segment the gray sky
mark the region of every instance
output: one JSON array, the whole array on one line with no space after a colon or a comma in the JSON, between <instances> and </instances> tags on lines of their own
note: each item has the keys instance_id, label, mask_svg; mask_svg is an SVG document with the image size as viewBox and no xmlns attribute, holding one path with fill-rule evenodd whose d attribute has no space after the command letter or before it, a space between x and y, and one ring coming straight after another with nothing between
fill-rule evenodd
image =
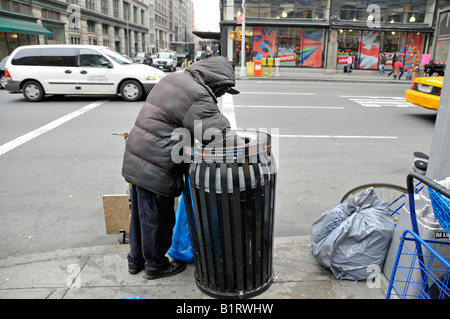
<instances>
[{"instance_id":1,"label":"gray sky","mask_svg":"<svg viewBox=\"0 0 450 319\"><path fill-rule=\"evenodd\" d=\"M219 0L193 0L194 7L195 21L196 31L213 31L217 32L220 31L219 22L220 18L219 7Z\"/></svg>"}]
</instances>

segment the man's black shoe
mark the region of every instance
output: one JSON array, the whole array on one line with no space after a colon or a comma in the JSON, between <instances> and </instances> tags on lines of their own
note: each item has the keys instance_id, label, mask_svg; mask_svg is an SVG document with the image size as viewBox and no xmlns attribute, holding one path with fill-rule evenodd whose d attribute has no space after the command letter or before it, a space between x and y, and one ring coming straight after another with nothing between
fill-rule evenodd
<instances>
[{"instance_id":1,"label":"man's black shoe","mask_svg":"<svg viewBox=\"0 0 450 319\"><path fill-rule=\"evenodd\" d=\"M174 275L180 273L186 269L186 263L178 261L172 261L169 266L168 268L161 270L146 270L145 278L150 280Z\"/></svg>"},{"instance_id":2,"label":"man's black shoe","mask_svg":"<svg viewBox=\"0 0 450 319\"><path fill-rule=\"evenodd\" d=\"M130 274L135 275L139 273L139 272L145 268L144 265L136 264L128 262L128 271Z\"/></svg>"}]
</instances>

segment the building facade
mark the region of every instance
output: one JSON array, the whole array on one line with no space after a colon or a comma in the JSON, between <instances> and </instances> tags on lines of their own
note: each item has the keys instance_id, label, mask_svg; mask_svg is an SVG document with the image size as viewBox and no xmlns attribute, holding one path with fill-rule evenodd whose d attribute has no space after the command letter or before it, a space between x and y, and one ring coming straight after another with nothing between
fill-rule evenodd
<instances>
[{"instance_id":1,"label":"building facade","mask_svg":"<svg viewBox=\"0 0 450 319\"><path fill-rule=\"evenodd\" d=\"M192 24L192 0L155 0L155 50L168 49L170 42L183 42L181 41L191 42L193 38L192 33L193 29Z\"/></svg>"},{"instance_id":2,"label":"building facade","mask_svg":"<svg viewBox=\"0 0 450 319\"><path fill-rule=\"evenodd\" d=\"M136 52L149 51L148 7L147 1L131 0L102 0L98 1L92 0L1 0L0 5L0 18L3 23L0 27L0 58L8 55L18 46L30 44L88 44L108 46L124 54L132 55ZM8 26L14 25L19 22L25 22L29 28L22 28L18 27L11 30ZM32 26L42 26L45 31L39 33L33 32Z\"/></svg>"},{"instance_id":3,"label":"building facade","mask_svg":"<svg viewBox=\"0 0 450 319\"><path fill-rule=\"evenodd\" d=\"M245 0L245 41L246 61L270 57L280 58L280 66L339 69L345 65L349 55L353 57L355 69L378 70L380 53L385 52L387 59L386 69L392 68L392 57L396 53L403 62L407 71L419 66L422 53L429 52L435 28L437 13L439 9L450 5L450 0ZM242 29L241 18L243 14L242 0L221 0L221 40L222 54L239 65L242 40ZM236 32L233 40L229 36Z\"/></svg>"}]
</instances>

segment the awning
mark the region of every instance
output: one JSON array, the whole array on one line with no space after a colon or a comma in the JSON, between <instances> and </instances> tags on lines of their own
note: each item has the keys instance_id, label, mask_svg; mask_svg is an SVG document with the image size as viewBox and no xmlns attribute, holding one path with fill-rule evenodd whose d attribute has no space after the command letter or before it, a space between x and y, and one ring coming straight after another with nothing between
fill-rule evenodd
<instances>
[{"instance_id":1,"label":"awning","mask_svg":"<svg viewBox=\"0 0 450 319\"><path fill-rule=\"evenodd\" d=\"M38 35L52 36L54 34L42 26L36 23L25 22L21 21L0 18L0 31L6 32L17 33L29 34Z\"/></svg>"},{"instance_id":2,"label":"awning","mask_svg":"<svg viewBox=\"0 0 450 319\"><path fill-rule=\"evenodd\" d=\"M219 40L221 39L220 34L220 32L211 32L197 31L193 31L192 33L197 36L203 39L212 39Z\"/></svg>"}]
</instances>

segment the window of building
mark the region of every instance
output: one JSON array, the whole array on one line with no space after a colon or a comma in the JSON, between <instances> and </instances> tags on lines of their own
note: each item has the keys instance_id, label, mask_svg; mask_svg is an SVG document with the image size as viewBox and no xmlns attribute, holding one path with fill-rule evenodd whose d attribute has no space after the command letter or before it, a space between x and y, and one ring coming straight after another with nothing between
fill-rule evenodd
<instances>
[{"instance_id":1,"label":"window of building","mask_svg":"<svg viewBox=\"0 0 450 319\"><path fill-rule=\"evenodd\" d=\"M96 32L95 27L95 22L91 20L88 20L87 23L87 28L88 32L94 33Z\"/></svg>"},{"instance_id":2,"label":"window of building","mask_svg":"<svg viewBox=\"0 0 450 319\"><path fill-rule=\"evenodd\" d=\"M123 4L123 19L126 21L130 21L130 4L128 2L124 1Z\"/></svg>"},{"instance_id":3,"label":"window of building","mask_svg":"<svg viewBox=\"0 0 450 319\"><path fill-rule=\"evenodd\" d=\"M41 9L42 19L52 20L57 21L61 21L60 14L61 13L57 12L51 10L45 9Z\"/></svg>"},{"instance_id":4,"label":"window of building","mask_svg":"<svg viewBox=\"0 0 450 319\"><path fill-rule=\"evenodd\" d=\"M119 18L119 0L113 0L113 15L115 18Z\"/></svg>"},{"instance_id":5,"label":"window of building","mask_svg":"<svg viewBox=\"0 0 450 319\"><path fill-rule=\"evenodd\" d=\"M102 32L104 35L108 35L109 31L109 26L106 24L102 24Z\"/></svg>"},{"instance_id":6,"label":"window of building","mask_svg":"<svg viewBox=\"0 0 450 319\"><path fill-rule=\"evenodd\" d=\"M384 32L373 30L360 31L354 30L340 30L338 37L338 47L337 68L343 68L346 63L349 55L354 56L354 68L361 69L378 69L379 65L379 56L382 51L386 54L386 69L392 69L392 59L396 53L398 57L402 61L406 70L410 70L419 65L423 47L424 38L423 34L418 33L396 32L394 31Z\"/></svg>"},{"instance_id":7,"label":"window of building","mask_svg":"<svg viewBox=\"0 0 450 319\"><path fill-rule=\"evenodd\" d=\"M70 39L70 44L80 44L81 42L81 41L80 37L75 36L71 36Z\"/></svg>"},{"instance_id":8,"label":"window of building","mask_svg":"<svg viewBox=\"0 0 450 319\"><path fill-rule=\"evenodd\" d=\"M334 0L332 3L334 10L332 11L339 11L341 20L344 20L356 22L366 22L370 14L372 13L377 16L382 24L424 24L431 25L435 0L363 0L359 1L349 0Z\"/></svg>"},{"instance_id":9,"label":"window of building","mask_svg":"<svg viewBox=\"0 0 450 319\"><path fill-rule=\"evenodd\" d=\"M107 15L108 15L108 0L101 0L101 13Z\"/></svg>"},{"instance_id":10,"label":"window of building","mask_svg":"<svg viewBox=\"0 0 450 319\"><path fill-rule=\"evenodd\" d=\"M280 65L283 66L320 68L324 66L324 42L325 38L324 33L324 29L318 28L310 28L274 27L267 26L263 27L249 27L246 31L247 35L246 56L246 61L259 60L266 58L280 58ZM240 63L241 40L237 39L233 43L235 55L233 60ZM236 31L242 31L239 26Z\"/></svg>"},{"instance_id":11,"label":"window of building","mask_svg":"<svg viewBox=\"0 0 450 319\"><path fill-rule=\"evenodd\" d=\"M86 8L89 10L95 11L95 4L94 0L86 0Z\"/></svg>"},{"instance_id":12,"label":"window of building","mask_svg":"<svg viewBox=\"0 0 450 319\"><path fill-rule=\"evenodd\" d=\"M32 16L32 12L31 5L26 4L15 1L7 0L1 0L0 3L0 10L8 12L12 12L24 15Z\"/></svg>"}]
</instances>

